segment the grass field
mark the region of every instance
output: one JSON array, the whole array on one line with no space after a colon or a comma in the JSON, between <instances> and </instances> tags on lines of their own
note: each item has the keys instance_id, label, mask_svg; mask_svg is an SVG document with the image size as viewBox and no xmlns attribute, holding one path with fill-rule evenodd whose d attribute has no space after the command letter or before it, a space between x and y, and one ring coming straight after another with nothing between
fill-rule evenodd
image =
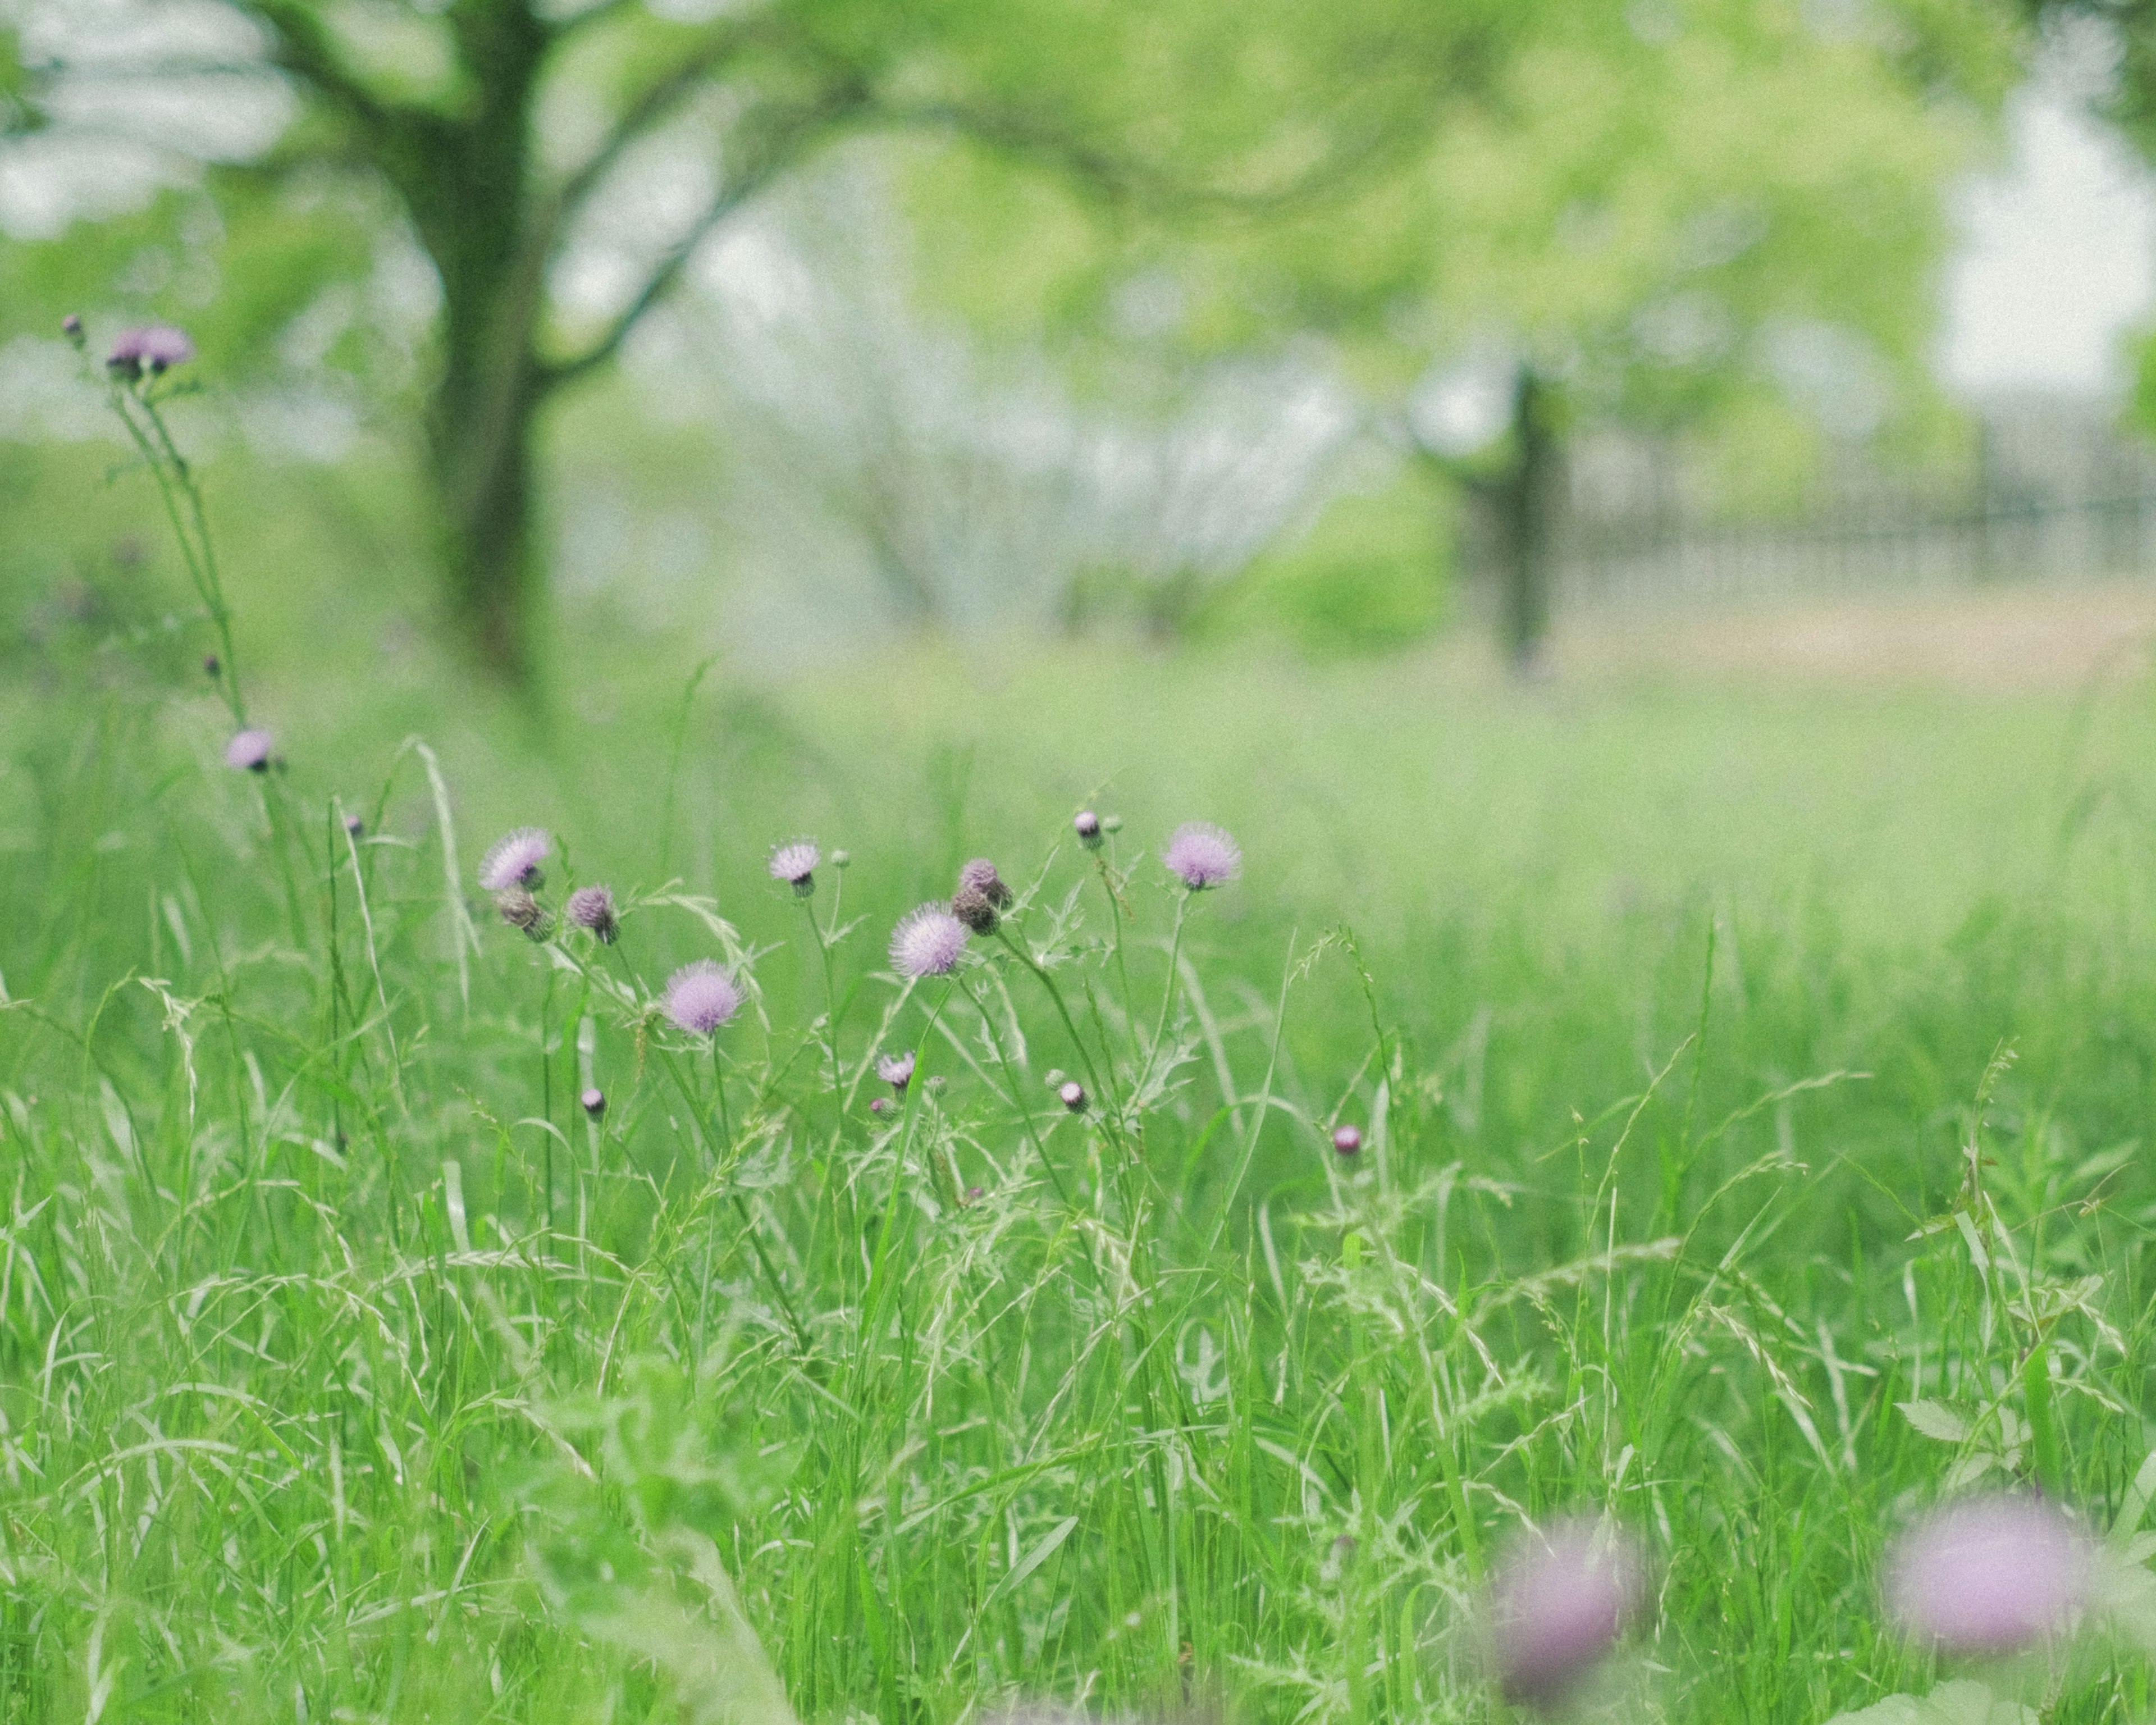
<instances>
[{"instance_id":1,"label":"grass field","mask_svg":"<svg viewBox=\"0 0 2156 1725\"><path fill-rule=\"evenodd\" d=\"M901 644L879 660L773 681L600 650L573 669L550 732L417 679L379 680L271 649L252 693L290 770L228 769L224 709L166 643L99 643L85 629L16 661L0 720L0 1720L952 1720L1029 1702L1276 1721L1502 1718L1466 1630L1486 1565L1525 1522L1606 1514L1651 1554L1651 1609L1581 1706L1635 1718L1810 1722L1962 1674L2072 1722L2147 1718L2153 1619L2125 1594L2110 1629L2023 1665L1968 1672L1906 1643L1878 1604L1881 1552L1916 1509L1979 1480L2040 1482L2125 1548L2149 1497L2156 800L2150 686L2138 674L2000 690L1871 679L1789 685L1634 671L1515 691L1462 680L1445 655L1356 666ZM505 927L475 877L489 841L526 823L555 834L544 901L603 880L624 906L619 944ZM1021 904L951 979L894 980L891 928L976 855L996 860ZM712 1042L675 1029L654 1006L675 966L706 957L737 966L751 1001ZM1245 855L1239 883L1188 896L1157 859L1185 819L1225 823ZM851 855L802 901L764 871L769 845L803 832ZM1087 805L1123 822L1096 860L1068 824ZM901 1100L870 1062L904 1047L921 1065ZM1053 1070L1085 1081L1082 1114L1058 1103Z\"/></svg>"}]
</instances>

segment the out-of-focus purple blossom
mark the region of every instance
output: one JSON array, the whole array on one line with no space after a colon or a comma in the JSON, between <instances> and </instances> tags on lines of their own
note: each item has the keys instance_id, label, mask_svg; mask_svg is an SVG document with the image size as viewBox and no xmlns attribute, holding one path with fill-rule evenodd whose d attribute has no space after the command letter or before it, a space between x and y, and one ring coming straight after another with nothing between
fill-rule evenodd
<instances>
[{"instance_id":1,"label":"out-of-focus purple blossom","mask_svg":"<svg viewBox=\"0 0 2156 1725\"><path fill-rule=\"evenodd\" d=\"M814 839L796 839L773 849L767 866L773 879L789 884L798 896L807 896L814 891L814 871L821 860L821 853Z\"/></svg>"},{"instance_id":2,"label":"out-of-focus purple blossom","mask_svg":"<svg viewBox=\"0 0 2156 1725\"><path fill-rule=\"evenodd\" d=\"M906 1091L916 1068L916 1054L910 1050L894 1055L879 1055L875 1065L878 1076L901 1095Z\"/></svg>"},{"instance_id":3,"label":"out-of-focus purple blossom","mask_svg":"<svg viewBox=\"0 0 2156 1725\"><path fill-rule=\"evenodd\" d=\"M1902 1536L1889 1558L1886 1593L1894 1614L1912 1632L1949 1651L1999 1654L2025 1647L2064 1629L2089 1594L2092 1556L2087 1540L2061 1509L2034 1497L1995 1496L1968 1499L1936 1511Z\"/></svg>"},{"instance_id":4,"label":"out-of-focus purple blossom","mask_svg":"<svg viewBox=\"0 0 2156 1725\"><path fill-rule=\"evenodd\" d=\"M1162 856L1165 865L1193 891L1214 887L1235 880L1240 875L1242 860L1240 850L1226 829L1209 823L1193 822L1177 828Z\"/></svg>"},{"instance_id":5,"label":"out-of-focus purple blossom","mask_svg":"<svg viewBox=\"0 0 2156 1725\"><path fill-rule=\"evenodd\" d=\"M196 353L192 342L182 331L159 323L124 331L116 338L105 360L108 369L122 380L133 381L145 375L156 376L173 367L191 361Z\"/></svg>"},{"instance_id":6,"label":"out-of-focus purple blossom","mask_svg":"<svg viewBox=\"0 0 2156 1725\"><path fill-rule=\"evenodd\" d=\"M1363 1136L1359 1128L1351 1123L1344 1123L1336 1128L1332 1136L1332 1142L1336 1153L1343 1157L1352 1157L1358 1153L1363 1144Z\"/></svg>"},{"instance_id":7,"label":"out-of-focus purple blossom","mask_svg":"<svg viewBox=\"0 0 2156 1725\"><path fill-rule=\"evenodd\" d=\"M249 727L237 732L228 742L224 756L227 764L234 768L259 773L266 771L274 749L274 740L269 732Z\"/></svg>"},{"instance_id":8,"label":"out-of-focus purple blossom","mask_svg":"<svg viewBox=\"0 0 2156 1725\"><path fill-rule=\"evenodd\" d=\"M1087 1103L1087 1096L1083 1086L1077 1081L1073 1080L1064 1082L1059 1088L1058 1096L1063 1106L1070 1112L1077 1113L1084 1111Z\"/></svg>"},{"instance_id":9,"label":"out-of-focus purple blossom","mask_svg":"<svg viewBox=\"0 0 2156 1725\"><path fill-rule=\"evenodd\" d=\"M892 1106L891 1099L879 1096L872 1098L868 1105L870 1111L873 1115L880 1116L888 1112Z\"/></svg>"},{"instance_id":10,"label":"out-of-focus purple blossom","mask_svg":"<svg viewBox=\"0 0 2156 1725\"><path fill-rule=\"evenodd\" d=\"M716 963L707 959L696 961L676 970L669 978L663 1006L668 1018L680 1029L695 1035L711 1035L733 1016L742 1004L742 994L733 978Z\"/></svg>"},{"instance_id":11,"label":"out-of-focus purple blossom","mask_svg":"<svg viewBox=\"0 0 2156 1725\"><path fill-rule=\"evenodd\" d=\"M943 905L930 903L921 906L901 920L891 936L888 953L895 968L904 976L913 979L947 974L955 969L967 946L967 927Z\"/></svg>"},{"instance_id":12,"label":"out-of-focus purple blossom","mask_svg":"<svg viewBox=\"0 0 2156 1725\"><path fill-rule=\"evenodd\" d=\"M64 336L78 352L82 352L85 345L85 335L82 320L79 315L71 313L63 318L61 326Z\"/></svg>"},{"instance_id":13,"label":"out-of-focus purple blossom","mask_svg":"<svg viewBox=\"0 0 2156 1725\"><path fill-rule=\"evenodd\" d=\"M356 840L363 835L365 830L363 819L357 814L347 814L343 819L343 829L351 839Z\"/></svg>"},{"instance_id":14,"label":"out-of-focus purple blossom","mask_svg":"<svg viewBox=\"0 0 2156 1725\"><path fill-rule=\"evenodd\" d=\"M1102 842L1102 828L1099 816L1091 810L1081 811L1074 819L1073 828L1082 846L1088 850L1097 850Z\"/></svg>"},{"instance_id":15,"label":"out-of-focus purple blossom","mask_svg":"<svg viewBox=\"0 0 2156 1725\"><path fill-rule=\"evenodd\" d=\"M1507 1700L1544 1706L1558 1701L1606 1654L1636 1615L1644 1599L1644 1568L1627 1542L1587 1524L1573 1522L1526 1535L1492 1568L1489 1596L1490 1650L1497 1681Z\"/></svg>"},{"instance_id":16,"label":"out-of-focus purple blossom","mask_svg":"<svg viewBox=\"0 0 2156 1725\"><path fill-rule=\"evenodd\" d=\"M588 930L601 943L611 944L619 937L619 927L615 901L609 888L601 884L580 887L570 895L565 905L565 916L572 925Z\"/></svg>"},{"instance_id":17,"label":"out-of-focus purple blossom","mask_svg":"<svg viewBox=\"0 0 2156 1725\"><path fill-rule=\"evenodd\" d=\"M580 1104L588 1117L597 1121L604 1115L607 1106L607 1100L603 1091L594 1086L583 1091L580 1097Z\"/></svg>"},{"instance_id":18,"label":"out-of-focus purple blossom","mask_svg":"<svg viewBox=\"0 0 2156 1725\"><path fill-rule=\"evenodd\" d=\"M515 829L495 842L485 855L478 874L480 885L488 891L499 892L518 886L530 890L543 884L544 876L541 865L552 851L551 836L543 828L526 827Z\"/></svg>"}]
</instances>

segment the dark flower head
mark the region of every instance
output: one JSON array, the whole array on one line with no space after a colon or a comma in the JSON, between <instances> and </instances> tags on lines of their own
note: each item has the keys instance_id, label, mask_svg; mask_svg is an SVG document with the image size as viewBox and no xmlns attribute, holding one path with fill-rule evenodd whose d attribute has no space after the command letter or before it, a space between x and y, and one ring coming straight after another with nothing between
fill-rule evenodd
<instances>
[{"instance_id":1,"label":"dark flower head","mask_svg":"<svg viewBox=\"0 0 2156 1725\"><path fill-rule=\"evenodd\" d=\"M348 814L344 817L343 824L344 829L350 837L355 840L364 834L364 823L362 817L355 814Z\"/></svg>"},{"instance_id":2,"label":"dark flower head","mask_svg":"<svg viewBox=\"0 0 2156 1725\"><path fill-rule=\"evenodd\" d=\"M564 912L570 923L589 931L601 943L611 944L618 938L619 931L616 906L610 889L602 884L578 888L568 896Z\"/></svg>"},{"instance_id":3,"label":"dark flower head","mask_svg":"<svg viewBox=\"0 0 2156 1725\"><path fill-rule=\"evenodd\" d=\"M267 770L274 747L274 740L267 731L250 728L239 731L228 742L224 756L227 764L235 768L260 773Z\"/></svg>"},{"instance_id":4,"label":"dark flower head","mask_svg":"<svg viewBox=\"0 0 2156 1725\"><path fill-rule=\"evenodd\" d=\"M1087 1102L1086 1093L1078 1081L1072 1080L1063 1082L1058 1091L1059 1097L1065 1109L1074 1113L1083 1112Z\"/></svg>"},{"instance_id":5,"label":"dark flower head","mask_svg":"<svg viewBox=\"0 0 2156 1725\"><path fill-rule=\"evenodd\" d=\"M2087 1596L2092 1578L2088 1543L2061 1510L2041 1500L2015 1496L1969 1499L1936 1512L1898 1542L1889 1559L1887 1589L1892 1611L1912 1633L1950 1651L2005 1654L2031 1645L2061 1630Z\"/></svg>"},{"instance_id":6,"label":"dark flower head","mask_svg":"<svg viewBox=\"0 0 2156 1725\"><path fill-rule=\"evenodd\" d=\"M607 1106L607 1100L603 1091L594 1086L583 1091L580 1098L580 1103L587 1115L595 1120L603 1116Z\"/></svg>"},{"instance_id":7,"label":"dark flower head","mask_svg":"<svg viewBox=\"0 0 2156 1725\"><path fill-rule=\"evenodd\" d=\"M742 1004L742 993L733 978L716 963L705 958L680 968L670 977L663 1004L665 1014L680 1029L695 1035L711 1035L731 1019Z\"/></svg>"},{"instance_id":8,"label":"dark flower head","mask_svg":"<svg viewBox=\"0 0 2156 1725\"><path fill-rule=\"evenodd\" d=\"M798 896L806 896L814 892L813 872L821 860L820 849L814 839L795 839L773 849L767 866L773 879L789 884Z\"/></svg>"},{"instance_id":9,"label":"dark flower head","mask_svg":"<svg viewBox=\"0 0 2156 1725\"><path fill-rule=\"evenodd\" d=\"M1175 830L1162 857L1166 866L1194 891L1216 886L1237 879L1241 869L1241 851L1227 830L1208 822L1187 823Z\"/></svg>"},{"instance_id":10,"label":"dark flower head","mask_svg":"<svg viewBox=\"0 0 2156 1725\"><path fill-rule=\"evenodd\" d=\"M63 318L61 326L64 336L79 353L86 344L83 323L80 315L70 313Z\"/></svg>"},{"instance_id":11,"label":"dark flower head","mask_svg":"<svg viewBox=\"0 0 2156 1725\"><path fill-rule=\"evenodd\" d=\"M1558 1526L1517 1543L1496 1568L1491 1578L1489 1601L1491 1651L1497 1679L1507 1699L1543 1706L1560 1700L1618 1640L1644 1602L1644 1580L1640 1565L1629 1546L1584 1524Z\"/></svg>"},{"instance_id":12,"label":"dark flower head","mask_svg":"<svg viewBox=\"0 0 2156 1725\"><path fill-rule=\"evenodd\" d=\"M957 893L978 892L996 911L1006 909L1014 902L1014 896L1011 889L1002 880L993 861L984 857L968 860L959 871Z\"/></svg>"},{"instance_id":13,"label":"dark flower head","mask_svg":"<svg viewBox=\"0 0 2156 1725\"><path fill-rule=\"evenodd\" d=\"M541 865L551 852L551 837L546 830L534 826L517 829L501 838L485 854L479 872L480 885L490 891L501 891L515 886L533 889L543 884L544 875Z\"/></svg>"},{"instance_id":14,"label":"dark flower head","mask_svg":"<svg viewBox=\"0 0 2156 1725\"><path fill-rule=\"evenodd\" d=\"M943 905L924 904L908 914L896 926L888 950L892 963L900 973L911 979L947 974L955 969L965 949L968 937L966 926Z\"/></svg>"},{"instance_id":15,"label":"dark flower head","mask_svg":"<svg viewBox=\"0 0 2156 1725\"><path fill-rule=\"evenodd\" d=\"M1098 815L1091 810L1080 812L1074 819L1073 826L1081 845L1088 850L1099 849L1103 839L1101 822Z\"/></svg>"},{"instance_id":16,"label":"dark flower head","mask_svg":"<svg viewBox=\"0 0 2156 1725\"><path fill-rule=\"evenodd\" d=\"M205 655L203 663L203 668L206 675L213 680L219 677L222 668L218 656L213 653Z\"/></svg>"},{"instance_id":17,"label":"dark flower head","mask_svg":"<svg viewBox=\"0 0 2156 1725\"><path fill-rule=\"evenodd\" d=\"M154 376L195 357L192 342L182 331L167 325L152 325L125 331L116 338L105 360L109 371L123 381L136 381L145 375Z\"/></svg>"},{"instance_id":18,"label":"dark flower head","mask_svg":"<svg viewBox=\"0 0 2156 1725\"><path fill-rule=\"evenodd\" d=\"M985 936L993 933L999 924L998 908L988 895L977 887L961 887L951 902L951 913L973 933Z\"/></svg>"},{"instance_id":19,"label":"dark flower head","mask_svg":"<svg viewBox=\"0 0 2156 1725\"><path fill-rule=\"evenodd\" d=\"M1350 1157L1359 1152L1363 1143L1363 1135L1358 1127L1351 1123L1344 1123L1336 1128L1332 1136L1332 1147L1338 1154L1343 1157Z\"/></svg>"},{"instance_id":20,"label":"dark flower head","mask_svg":"<svg viewBox=\"0 0 2156 1725\"><path fill-rule=\"evenodd\" d=\"M894 1055L880 1055L875 1063L878 1077L891 1086L896 1092L902 1095L907 1088L916 1067L916 1055L911 1050L907 1050Z\"/></svg>"},{"instance_id":21,"label":"dark flower head","mask_svg":"<svg viewBox=\"0 0 2156 1725\"><path fill-rule=\"evenodd\" d=\"M495 895L495 905L503 921L535 941L544 940L551 930L551 920L545 908L528 890L514 886Z\"/></svg>"}]
</instances>

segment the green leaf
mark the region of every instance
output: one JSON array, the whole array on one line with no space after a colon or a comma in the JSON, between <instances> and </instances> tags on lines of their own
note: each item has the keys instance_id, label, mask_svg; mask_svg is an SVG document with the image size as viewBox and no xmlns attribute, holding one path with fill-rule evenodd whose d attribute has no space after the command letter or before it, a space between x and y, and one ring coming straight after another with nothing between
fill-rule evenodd
<instances>
[{"instance_id":1,"label":"green leaf","mask_svg":"<svg viewBox=\"0 0 2156 1725\"><path fill-rule=\"evenodd\" d=\"M1929 1399L1896 1404L1899 1410L1917 1430L1927 1436L1943 1442L1959 1444L1966 1440L1971 1428L1967 1419L1944 1403Z\"/></svg>"},{"instance_id":2,"label":"green leaf","mask_svg":"<svg viewBox=\"0 0 2156 1725\"><path fill-rule=\"evenodd\" d=\"M1923 1697L1897 1693L1861 1711L1836 1715L1827 1725L2038 1725L2039 1717L2034 1711L2013 1701L1995 1697L1986 1686L1968 1679L1943 1683Z\"/></svg>"}]
</instances>

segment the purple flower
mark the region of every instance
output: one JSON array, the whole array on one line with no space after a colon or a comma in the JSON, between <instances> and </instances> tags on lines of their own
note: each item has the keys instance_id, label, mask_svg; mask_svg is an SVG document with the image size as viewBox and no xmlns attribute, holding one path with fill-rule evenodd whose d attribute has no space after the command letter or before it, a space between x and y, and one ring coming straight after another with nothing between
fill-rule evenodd
<instances>
[{"instance_id":1,"label":"purple flower","mask_svg":"<svg viewBox=\"0 0 2156 1725\"><path fill-rule=\"evenodd\" d=\"M266 771L274 747L274 739L267 731L250 728L240 731L231 738L227 746L224 757L228 765L235 768L260 773Z\"/></svg>"},{"instance_id":2,"label":"purple flower","mask_svg":"<svg viewBox=\"0 0 2156 1725\"><path fill-rule=\"evenodd\" d=\"M993 861L983 857L968 860L958 873L957 894L978 893L998 911L1009 907L1014 899L1014 892L1001 879Z\"/></svg>"},{"instance_id":3,"label":"purple flower","mask_svg":"<svg viewBox=\"0 0 2156 1725\"><path fill-rule=\"evenodd\" d=\"M1332 1147L1338 1154L1343 1157L1351 1157L1358 1153L1363 1145L1363 1137L1359 1129L1350 1122L1337 1127L1332 1136Z\"/></svg>"},{"instance_id":4,"label":"purple flower","mask_svg":"<svg viewBox=\"0 0 2156 1725\"><path fill-rule=\"evenodd\" d=\"M581 1105L589 1117L598 1121L606 1111L607 1100L602 1090L595 1086L583 1091L580 1099Z\"/></svg>"},{"instance_id":5,"label":"purple flower","mask_svg":"<svg viewBox=\"0 0 2156 1725\"><path fill-rule=\"evenodd\" d=\"M1517 1543L1496 1567L1491 1579L1489 1604L1490 1646L1497 1680L1507 1700L1541 1704L1558 1700L1599 1661L1620 1635L1642 1603L1644 1590L1641 1568L1629 1546L1582 1523L1561 1524Z\"/></svg>"},{"instance_id":6,"label":"purple flower","mask_svg":"<svg viewBox=\"0 0 2156 1725\"><path fill-rule=\"evenodd\" d=\"M902 1095L907 1088L916 1067L916 1055L908 1050L895 1055L880 1055L875 1062L877 1074L882 1081L891 1085L895 1091Z\"/></svg>"},{"instance_id":7,"label":"purple flower","mask_svg":"<svg viewBox=\"0 0 2156 1725\"><path fill-rule=\"evenodd\" d=\"M2089 1552L2084 1538L2061 1510L2034 1497L1993 1497L1968 1500L1937 1511L1898 1541L1889 1560L1887 1593L1894 1614L1915 1634L1953 1651L1998 1654L2024 1647L2059 1630L2085 1599L2090 1582Z\"/></svg>"},{"instance_id":8,"label":"purple flower","mask_svg":"<svg viewBox=\"0 0 2156 1725\"><path fill-rule=\"evenodd\" d=\"M487 891L501 892L516 886L532 889L544 883L541 865L551 852L551 837L546 830L534 826L516 829L501 839L485 855L479 872L480 883Z\"/></svg>"},{"instance_id":9,"label":"purple flower","mask_svg":"<svg viewBox=\"0 0 2156 1725\"><path fill-rule=\"evenodd\" d=\"M1078 1081L1074 1080L1063 1082L1058 1091L1059 1098L1065 1109L1074 1113L1082 1112L1086 1106L1087 1099L1086 1091Z\"/></svg>"},{"instance_id":10,"label":"purple flower","mask_svg":"<svg viewBox=\"0 0 2156 1725\"><path fill-rule=\"evenodd\" d=\"M871 1099L868 1106L870 1112L874 1115L881 1116L888 1111L892 1105L890 1099L879 1096Z\"/></svg>"},{"instance_id":11,"label":"purple flower","mask_svg":"<svg viewBox=\"0 0 2156 1725\"><path fill-rule=\"evenodd\" d=\"M536 942L546 938L551 929L551 921L546 909L530 891L520 886L513 886L495 895L495 904L504 922Z\"/></svg>"},{"instance_id":12,"label":"purple flower","mask_svg":"<svg viewBox=\"0 0 2156 1725\"><path fill-rule=\"evenodd\" d=\"M808 896L814 891L813 872L821 860L821 853L814 839L796 839L773 848L767 866L773 879L789 884L798 896Z\"/></svg>"},{"instance_id":13,"label":"purple flower","mask_svg":"<svg viewBox=\"0 0 2156 1725\"><path fill-rule=\"evenodd\" d=\"M1219 825L1195 821L1177 828L1163 855L1163 864L1193 891L1218 886L1240 876L1242 860L1240 850L1231 835Z\"/></svg>"},{"instance_id":14,"label":"purple flower","mask_svg":"<svg viewBox=\"0 0 2156 1725\"><path fill-rule=\"evenodd\" d=\"M362 818L356 814L348 814L344 817L343 824L344 829L352 839L357 840L364 834L364 823Z\"/></svg>"},{"instance_id":15,"label":"purple flower","mask_svg":"<svg viewBox=\"0 0 2156 1725\"><path fill-rule=\"evenodd\" d=\"M167 325L151 325L121 332L115 340L107 357L106 366L117 377L131 381L146 375L157 376L172 367L192 360L195 351L190 340L182 331Z\"/></svg>"},{"instance_id":16,"label":"purple flower","mask_svg":"<svg viewBox=\"0 0 2156 1725\"><path fill-rule=\"evenodd\" d=\"M589 931L601 943L612 944L618 937L619 931L616 906L610 889L602 884L581 887L570 895L565 905L565 914L570 923Z\"/></svg>"},{"instance_id":17,"label":"purple flower","mask_svg":"<svg viewBox=\"0 0 2156 1725\"><path fill-rule=\"evenodd\" d=\"M64 336L78 352L81 351L85 342L85 331L81 318L78 314L69 313L62 319L61 327Z\"/></svg>"},{"instance_id":18,"label":"purple flower","mask_svg":"<svg viewBox=\"0 0 2156 1725\"><path fill-rule=\"evenodd\" d=\"M916 978L947 974L955 969L967 946L967 927L943 905L931 903L918 906L896 926L888 950L894 967L906 978Z\"/></svg>"},{"instance_id":19,"label":"purple flower","mask_svg":"<svg viewBox=\"0 0 2156 1725\"><path fill-rule=\"evenodd\" d=\"M742 1003L742 994L733 978L716 963L706 959L696 961L676 970L669 978L663 1005L666 1014L680 1029L695 1035L711 1035L736 1014Z\"/></svg>"},{"instance_id":20,"label":"purple flower","mask_svg":"<svg viewBox=\"0 0 2156 1725\"><path fill-rule=\"evenodd\" d=\"M1091 810L1080 812L1073 819L1074 829L1082 846L1088 850L1097 850L1102 842L1102 829L1099 816Z\"/></svg>"}]
</instances>

